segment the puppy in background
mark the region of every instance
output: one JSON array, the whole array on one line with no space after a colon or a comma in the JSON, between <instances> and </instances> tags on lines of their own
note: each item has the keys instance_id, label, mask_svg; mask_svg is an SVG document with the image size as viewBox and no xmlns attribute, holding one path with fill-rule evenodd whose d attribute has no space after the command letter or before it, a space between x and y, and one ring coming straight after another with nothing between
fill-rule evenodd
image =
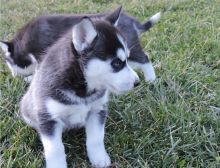
<instances>
[{"instance_id":1,"label":"puppy in background","mask_svg":"<svg viewBox=\"0 0 220 168\"><path fill-rule=\"evenodd\" d=\"M27 80L31 81L31 75L33 74L37 66L44 58L46 52L48 48L56 42L66 31L70 29L81 20L85 16L89 16L90 18L105 19L109 13L102 13L100 14L94 14L72 15L55 15L41 16L36 18L31 21L21 29L11 41L0 41L0 46L4 52L5 60L13 75L14 76L18 75L26 77L30 76ZM156 77L154 69L147 55L143 50L140 44L139 37L141 33L145 32L150 29L153 25L159 21L160 17L160 12L154 15L146 22L142 24L136 19L123 12L118 20L117 27L126 39L130 52L128 61L131 66L136 69L140 69L144 72L145 80L148 82L153 82Z\"/></svg>"},{"instance_id":2,"label":"puppy in background","mask_svg":"<svg viewBox=\"0 0 220 168\"><path fill-rule=\"evenodd\" d=\"M111 165L111 161L109 156L105 149L104 143L105 121L108 114L108 92L119 94L125 93L138 85L139 79L137 75L128 64L129 50L126 40L122 33L118 30L117 25L119 21L121 9L119 9L114 12L105 16L105 19L84 17L79 21L52 46L48 50L35 74L30 86L27 92L22 99L20 106L20 112L25 122L37 130L43 144L47 168L67 168L66 157L62 140L62 132L67 129L78 127L85 127L86 131L86 146L88 157L92 165L99 168L106 167Z\"/></svg>"}]
</instances>

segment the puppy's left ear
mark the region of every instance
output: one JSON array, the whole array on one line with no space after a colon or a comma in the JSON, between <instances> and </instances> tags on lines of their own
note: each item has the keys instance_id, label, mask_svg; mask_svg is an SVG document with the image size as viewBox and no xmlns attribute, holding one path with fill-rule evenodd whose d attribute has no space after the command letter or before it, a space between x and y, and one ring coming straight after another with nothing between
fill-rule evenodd
<instances>
[{"instance_id":1,"label":"puppy's left ear","mask_svg":"<svg viewBox=\"0 0 220 168\"><path fill-rule=\"evenodd\" d=\"M91 19L87 17L84 17L80 22L73 27L72 34L72 41L76 50L79 52L80 52L89 47L93 41L96 37L97 36L97 32L95 27Z\"/></svg>"},{"instance_id":2,"label":"puppy's left ear","mask_svg":"<svg viewBox=\"0 0 220 168\"><path fill-rule=\"evenodd\" d=\"M120 18L120 15L122 10L122 6L119 7L113 12L106 16L105 19L111 23L112 25L117 26L118 22Z\"/></svg>"}]
</instances>

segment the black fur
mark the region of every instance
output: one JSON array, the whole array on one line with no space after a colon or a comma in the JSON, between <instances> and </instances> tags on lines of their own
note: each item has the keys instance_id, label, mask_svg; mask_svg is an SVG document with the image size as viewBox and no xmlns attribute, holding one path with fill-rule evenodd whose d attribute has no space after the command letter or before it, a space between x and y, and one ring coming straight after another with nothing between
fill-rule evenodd
<instances>
[{"instance_id":1,"label":"black fur","mask_svg":"<svg viewBox=\"0 0 220 168\"><path fill-rule=\"evenodd\" d=\"M56 89L56 91L52 98L66 105L76 105L81 103L88 104L101 97L103 97L106 91L104 90L98 91L94 90L91 92L87 93L87 95L83 97L85 98L79 102L80 101L73 100L64 93L66 92L62 90ZM74 91L73 95L75 93Z\"/></svg>"},{"instance_id":2,"label":"black fur","mask_svg":"<svg viewBox=\"0 0 220 168\"><path fill-rule=\"evenodd\" d=\"M100 116L100 123L103 124L105 123L106 119L108 116L108 111L106 110L102 110L98 113Z\"/></svg>"},{"instance_id":3,"label":"black fur","mask_svg":"<svg viewBox=\"0 0 220 168\"><path fill-rule=\"evenodd\" d=\"M96 57L102 60L106 60L107 59L111 60L116 58L115 52L117 49L122 47L122 44L118 41L117 34L120 34L115 27L111 26L109 22L101 20L95 20L94 24L97 31L98 35L90 47L81 53L79 53L76 51L72 42L72 30L70 30L48 50L43 61L35 75L34 80L31 85L28 91L21 101L21 113L29 118L39 125L34 127L43 134L49 135L53 134L56 123L51 117L46 110L45 103L46 98L51 98L65 105L88 104L104 96L106 91L107 90L94 90L92 91L88 90L87 84L82 70L86 67L89 60ZM100 112L100 123L103 124L107 115L106 110ZM65 91L74 97L80 98L80 100L76 101L67 95ZM36 107L34 110L31 108ZM115 44L110 46L109 44Z\"/></svg>"},{"instance_id":4,"label":"black fur","mask_svg":"<svg viewBox=\"0 0 220 168\"><path fill-rule=\"evenodd\" d=\"M48 93L44 93L54 98L57 94L57 90L66 90L73 91L78 97L87 98L89 93L87 88L87 84L83 75L82 67L86 67L88 61L92 58L96 57L102 60L111 59L116 58L116 53L117 49L123 47L116 35L120 33L112 26L107 22L97 20L95 21L96 27L98 34L95 44L84 52L73 55L72 41L71 36L72 38L72 29L57 43L49 49L48 54L45 55L45 61L43 61L41 67L42 75L38 81L42 81L43 88L56 88L56 90L48 90ZM50 78L50 80L45 80L42 78ZM50 77L51 75L55 77L52 78ZM81 57L78 60L77 57ZM59 68L60 65L63 68Z\"/></svg>"},{"instance_id":5,"label":"black fur","mask_svg":"<svg viewBox=\"0 0 220 168\"><path fill-rule=\"evenodd\" d=\"M51 115L50 117L49 113L45 112L39 112L39 122L40 120L38 131L40 131L42 134L50 136L54 135L55 127L55 126L57 122L55 120L51 119Z\"/></svg>"},{"instance_id":6,"label":"black fur","mask_svg":"<svg viewBox=\"0 0 220 168\"><path fill-rule=\"evenodd\" d=\"M73 15L57 15L41 16L34 19L22 28L12 40L8 42L4 42L9 46L9 51L11 52L11 56L15 64L23 68L29 66L31 63L30 59L28 56L29 53L32 53L38 62L41 62L45 53L49 47L53 44L67 31L80 21L84 16L88 16L92 18L96 18L107 17L111 20L112 16L106 13L97 14ZM135 29L134 25L142 32L146 31L154 25L149 21L143 24L143 25L137 21L132 17L124 13L122 13L118 22L118 26L117 26L128 42L128 46L131 50L129 59L136 62L141 63L145 63L149 62L147 55L143 51L139 39L137 31Z\"/></svg>"},{"instance_id":7,"label":"black fur","mask_svg":"<svg viewBox=\"0 0 220 168\"><path fill-rule=\"evenodd\" d=\"M22 99L21 104L21 113L25 121L30 125L37 129L41 137L45 152L46 166L51 168L56 167L67 167L66 159L64 149L62 142L62 132L67 129L85 126L86 132L86 147L89 159L94 167L105 167L110 166L111 161L104 147L104 131L105 121L108 114L107 110L108 94L108 90L116 93L124 91L120 86L129 86L126 91L132 90L135 80L139 80L136 73L130 69L128 65L120 73L114 73L109 62L118 57L116 53L119 48L125 49L121 43L121 38L123 38L118 29L105 20L97 20L83 19L80 23L75 26L73 30L68 31L53 45L47 51L42 62L36 72L29 88L27 92ZM106 76L108 73L111 78L107 80ZM122 76L128 76L121 80ZM100 154L96 158L96 152ZM128 78L129 82L124 83ZM117 89L118 85L121 89ZM111 91L111 85L113 88ZM105 72L106 65L107 67Z\"/></svg>"}]
</instances>

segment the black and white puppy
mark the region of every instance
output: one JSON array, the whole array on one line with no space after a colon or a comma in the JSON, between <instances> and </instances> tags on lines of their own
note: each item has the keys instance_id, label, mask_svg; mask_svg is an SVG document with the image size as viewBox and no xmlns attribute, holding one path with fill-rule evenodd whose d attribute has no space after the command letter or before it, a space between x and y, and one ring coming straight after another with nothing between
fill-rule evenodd
<instances>
[{"instance_id":1,"label":"black and white puppy","mask_svg":"<svg viewBox=\"0 0 220 168\"><path fill-rule=\"evenodd\" d=\"M88 157L91 163L96 167L105 167L111 164L110 158L105 149L104 144L104 126L107 115L108 91L117 94L122 94L130 90L139 83L139 79L136 73L130 67L127 62L129 51L125 38L115 26L119 21L120 9L102 19L92 18L87 17L83 18L51 47L50 47L36 72L29 88L27 92L22 99L20 106L20 111L22 116L26 123L33 127L39 132L44 148L47 168L67 168L66 157L62 140L62 132L66 129L77 127L85 127L86 131L86 144Z\"/></svg>"},{"instance_id":2,"label":"black and white puppy","mask_svg":"<svg viewBox=\"0 0 220 168\"><path fill-rule=\"evenodd\" d=\"M85 14L83 15L57 15L41 16L34 19L22 28L12 40L8 42L1 41L0 45L5 54L5 60L13 75L28 76L33 74L37 65L42 61L44 54L49 47L53 44L61 37L63 33L70 29L73 25L77 24ZM156 78L155 74L154 69L147 55L143 50L140 44L139 37L140 34L150 29L155 23L159 21L160 17L160 12L151 17L150 20L143 24L142 24L134 18L130 16L123 12L119 18L117 26L126 39L128 43L128 47L130 50L129 64L135 68L140 69L144 72L145 80L151 82ZM86 16L96 18L105 18L108 13L103 13L99 14L91 14ZM119 11L122 8L118 8Z\"/></svg>"}]
</instances>

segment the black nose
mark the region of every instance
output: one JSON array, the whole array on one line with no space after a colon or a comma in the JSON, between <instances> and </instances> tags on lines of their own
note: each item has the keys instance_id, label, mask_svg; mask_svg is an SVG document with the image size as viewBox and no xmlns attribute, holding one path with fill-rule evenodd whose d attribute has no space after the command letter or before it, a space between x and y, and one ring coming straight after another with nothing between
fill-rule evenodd
<instances>
[{"instance_id":1,"label":"black nose","mask_svg":"<svg viewBox=\"0 0 220 168\"><path fill-rule=\"evenodd\" d=\"M140 83L139 79L138 81L137 79L134 84L134 87L137 87Z\"/></svg>"}]
</instances>

